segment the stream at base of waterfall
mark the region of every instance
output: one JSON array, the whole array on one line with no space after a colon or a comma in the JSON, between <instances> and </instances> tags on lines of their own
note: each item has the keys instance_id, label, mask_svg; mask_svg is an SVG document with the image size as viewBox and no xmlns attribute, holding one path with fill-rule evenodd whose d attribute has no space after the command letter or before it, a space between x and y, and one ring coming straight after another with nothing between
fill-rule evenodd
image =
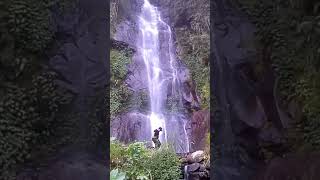
<instances>
[{"instance_id":1,"label":"stream at base of waterfall","mask_svg":"<svg viewBox=\"0 0 320 180\"><path fill-rule=\"evenodd\" d=\"M152 5L148 0L144 0L140 15L138 20L139 24L139 33L137 41L138 53L142 56L147 74L149 99L151 107L150 106L151 111L148 117L149 117L151 136L156 128L162 127L163 130L160 134L160 140L162 144L167 143L173 145L177 153L178 152L189 152L190 145L187 130L188 115L187 114L182 101L182 84L178 74L179 72L179 63L174 52L172 32L170 26L162 20L158 8ZM168 109L168 103L170 106Z\"/></svg>"}]
</instances>

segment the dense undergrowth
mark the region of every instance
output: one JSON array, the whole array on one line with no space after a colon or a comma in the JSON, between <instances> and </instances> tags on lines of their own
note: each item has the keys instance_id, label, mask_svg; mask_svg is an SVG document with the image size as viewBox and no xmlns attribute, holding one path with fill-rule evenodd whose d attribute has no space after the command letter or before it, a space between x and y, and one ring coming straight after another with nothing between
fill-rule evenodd
<instances>
[{"instance_id":1,"label":"dense undergrowth","mask_svg":"<svg viewBox=\"0 0 320 180\"><path fill-rule=\"evenodd\" d=\"M110 149L110 158L111 162L110 165L112 170L110 174L112 180L129 179L152 180L168 180L179 179L180 173L180 163L179 159L173 149L168 145L164 145L159 149L146 149L144 142L136 142L126 145L123 144L115 140L111 140Z\"/></svg>"},{"instance_id":2,"label":"dense undergrowth","mask_svg":"<svg viewBox=\"0 0 320 180\"><path fill-rule=\"evenodd\" d=\"M118 50L112 49L110 53L111 78L111 82L110 89L111 89L110 96L110 109L111 117L113 117L123 111L128 107L129 103L128 99L131 95L131 93L125 84L124 81L126 77L127 73L127 66L131 61L131 56L130 51L126 50L127 49L122 50Z\"/></svg>"},{"instance_id":3,"label":"dense undergrowth","mask_svg":"<svg viewBox=\"0 0 320 180\"><path fill-rule=\"evenodd\" d=\"M257 32L256 36L258 40L266 50L268 56L279 78L277 86L280 93L281 102L282 106L289 108L291 104L297 104L303 113L302 118L296 120L294 127L289 130L290 134L288 137L292 150L304 149L307 145L311 151L320 149L320 74L319 70L320 46L320 3L313 0L294 0L290 1L280 0L275 1L259 0L238 0L242 9L244 9L255 24L257 28ZM295 120L298 114L290 113Z\"/></svg>"}]
</instances>

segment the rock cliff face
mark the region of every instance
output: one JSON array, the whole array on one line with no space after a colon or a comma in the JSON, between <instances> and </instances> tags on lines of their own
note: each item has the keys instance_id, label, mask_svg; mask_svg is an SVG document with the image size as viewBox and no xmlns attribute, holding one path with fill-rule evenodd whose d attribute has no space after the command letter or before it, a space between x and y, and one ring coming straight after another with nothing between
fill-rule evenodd
<instances>
[{"instance_id":1,"label":"rock cliff face","mask_svg":"<svg viewBox=\"0 0 320 180\"><path fill-rule=\"evenodd\" d=\"M64 77L58 83L72 92L76 95L76 99L74 103L78 112L82 113L81 126L82 136L87 136L88 122L86 119L86 114L91 102L90 99L97 96L97 92L104 90L109 81L107 67L108 69L106 58L109 54L106 50L108 46L106 26L105 10L106 6L99 6L100 0L95 0L91 2L84 0L80 0L75 7L62 14L58 11L58 7L52 11L53 21L53 26L55 30L56 40L54 47L50 52L50 58L49 62L52 69Z\"/></svg>"},{"instance_id":2,"label":"rock cliff face","mask_svg":"<svg viewBox=\"0 0 320 180\"><path fill-rule=\"evenodd\" d=\"M111 38L125 43L134 48L136 48L137 40L137 36L139 32L137 20L137 16L143 3L143 0L136 0L129 3L121 0L117 1L111 1L111 5L117 9L117 15L113 16L112 24L114 31ZM177 47L175 51L178 58L182 58L188 55L187 50L192 44L185 43L189 46L185 48L184 44L180 44L186 36L182 36L181 31L188 26L188 22L177 18L185 12L188 12L187 18L191 18L193 12L204 10L200 8L196 9L193 8L192 0L187 3L180 1L176 4L169 1L160 1L162 2L149 1L160 9L162 20L171 26L173 33L174 43ZM143 129L148 128L146 113L148 109L140 110L129 110L120 114L113 120L111 126L112 130L111 134L124 142L128 142L134 140L149 140L151 135L140 133ZM186 65L185 61L182 59L178 60L179 68L178 77L181 82L181 87L183 95L183 104L191 111L187 113L189 118L187 127L188 127L188 135L199 134L198 138L205 136L206 130L196 132L195 126L191 126L192 113L191 109L199 110L202 100L199 96L199 89L197 89L197 82L193 81L192 73L189 66ZM134 53L132 57L132 61L127 68L128 68L128 73L125 82L126 86L132 91L133 97L142 92L148 92L147 83L146 68L140 54ZM165 36L160 36L161 47L160 51L168 48L168 44L166 44L164 40ZM194 122L200 124L208 124L209 118L205 115L207 117L196 118L199 122ZM171 94L164 89L164 94L170 95ZM197 148L204 149L200 147L201 141L198 145L196 141ZM170 67L163 64L165 70L170 68ZM168 55L163 54L163 58ZM182 51L186 54L182 55ZM179 39L176 37L182 37Z\"/></svg>"},{"instance_id":3,"label":"rock cliff face","mask_svg":"<svg viewBox=\"0 0 320 180\"><path fill-rule=\"evenodd\" d=\"M212 74L213 80L211 84L218 103L218 110L214 119L213 125L215 136L214 141L217 148L225 152L215 161L215 179L250 179L255 173L255 168L262 164L261 160L265 157L260 151L264 144L270 144L282 151L280 145L284 138L283 133L288 124L291 120L288 115L281 110L277 100L277 93L275 89L276 80L274 72L270 65L267 54L268 50L264 48L260 49L258 44L254 43L254 36L255 28L248 18L227 0L216 0L212 6L214 9L212 13L213 20L211 25L213 30L211 35L213 36L212 46L215 56L213 56L214 62ZM265 70L258 76L254 72L254 68L258 61L264 62ZM226 168L233 169L231 173L224 170ZM233 158L238 160L231 163ZM247 157L241 161L241 157Z\"/></svg>"}]
</instances>

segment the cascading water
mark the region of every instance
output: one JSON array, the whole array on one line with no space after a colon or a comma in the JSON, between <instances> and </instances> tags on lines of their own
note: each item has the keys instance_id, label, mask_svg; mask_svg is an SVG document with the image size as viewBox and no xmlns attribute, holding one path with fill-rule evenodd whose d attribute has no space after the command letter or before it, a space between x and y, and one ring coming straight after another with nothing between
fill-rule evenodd
<instances>
[{"instance_id":1,"label":"cascading water","mask_svg":"<svg viewBox=\"0 0 320 180\"><path fill-rule=\"evenodd\" d=\"M153 134L153 130L162 127L164 132L160 134L160 141L174 145L176 152L189 152L189 141L186 129L187 119L184 113L182 101L181 84L178 75L178 70L179 66L174 53L173 48L172 32L170 26L161 19L160 13L156 7L150 4L149 0L144 0L141 13L139 17L139 25L140 33L138 36L138 53L140 53L143 59L146 69L148 82L148 86L151 108L151 112L149 116L150 122L151 134ZM175 112L172 112L172 107L168 109L167 106L169 100L171 104L177 103L174 105Z\"/></svg>"}]
</instances>

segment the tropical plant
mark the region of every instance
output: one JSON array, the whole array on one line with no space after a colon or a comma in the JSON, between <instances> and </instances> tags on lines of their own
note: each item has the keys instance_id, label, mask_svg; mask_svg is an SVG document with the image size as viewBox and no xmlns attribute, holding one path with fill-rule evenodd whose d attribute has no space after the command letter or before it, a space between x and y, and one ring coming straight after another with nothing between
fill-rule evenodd
<instances>
[{"instance_id":1,"label":"tropical plant","mask_svg":"<svg viewBox=\"0 0 320 180\"><path fill-rule=\"evenodd\" d=\"M129 179L150 180L150 179L155 180L159 179L166 180L179 179L180 173L180 161L178 157L174 151L172 147L164 144L161 148L156 150L152 149L146 149L144 142L137 142L126 145L121 143L116 140L111 140L110 148L110 152L111 168L118 169L126 173L126 177Z\"/></svg>"},{"instance_id":2,"label":"tropical plant","mask_svg":"<svg viewBox=\"0 0 320 180\"><path fill-rule=\"evenodd\" d=\"M181 163L175 152L172 147L171 147L167 145L162 145L162 146L159 150L155 150L152 154L149 163L148 161L148 165L150 169L150 173L152 174L152 178L155 180L174 180L179 179L180 175L180 167Z\"/></svg>"},{"instance_id":3,"label":"tropical plant","mask_svg":"<svg viewBox=\"0 0 320 180\"><path fill-rule=\"evenodd\" d=\"M127 149L127 159L123 167L126 172L130 178L137 179L149 179L150 175L150 171L148 165L150 157L150 151L146 149L145 144L141 142L138 142L130 144L129 145Z\"/></svg>"},{"instance_id":4,"label":"tropical plant","mask_svg":"<svg viewBox=\"0 0 320 180\"><path fill-rule=\"evenodd\" d=\"M116 140L111 140L110 147L110 165L113 169L114 168L122 167L125 162L125 161L127 157L127 151L125 146Z\"/></svg>"}]
</instances>

